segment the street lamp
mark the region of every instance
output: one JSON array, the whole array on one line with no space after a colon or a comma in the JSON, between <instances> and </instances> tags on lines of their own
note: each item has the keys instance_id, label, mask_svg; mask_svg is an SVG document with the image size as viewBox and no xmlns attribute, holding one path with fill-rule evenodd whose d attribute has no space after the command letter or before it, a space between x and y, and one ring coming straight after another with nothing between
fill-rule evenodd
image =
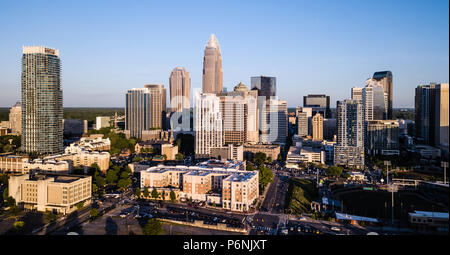
<instances>
[{"instance_id":1,"label":"street lamp","mask_svg":"<svg viewBox=\"0 0 450 255\"><path fill-rule=\"evenodd\" d=\"M444 184L446 184L446 169L448 166L448 162L446 162L442 161L441 164L441 165L444 169Z\"/></svg>"}]
</instances>

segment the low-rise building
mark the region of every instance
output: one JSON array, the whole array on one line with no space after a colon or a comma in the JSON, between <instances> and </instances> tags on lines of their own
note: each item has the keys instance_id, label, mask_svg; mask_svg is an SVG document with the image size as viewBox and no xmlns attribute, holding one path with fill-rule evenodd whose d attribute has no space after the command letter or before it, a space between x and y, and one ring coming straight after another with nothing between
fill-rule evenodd
<instances>
[{"instance_id":1,"label":"low-rise building","mask_svg":"<svg viewBox=\"0 0 450 255\"><path fill-rule=\"evenodd\" d=\"M76 153L80 153L83 151L106 151L110 150L111 142L109 138L103 139L103 135L101 134L99 135L92 135L88 137L82 137L79 141L72 143L67 147L65 149L65 153L67 154Z\"/></svg>"},{"instance_id":2,"label":"low-rise building","mask_svg":"<svg viewBox=\"0 0 450 255\"><path fill-rule=\"evenodd\" d=\"M350 172L348 172L350 176L350 180L359 181L364 181L365 179L365 175L360 172L352 171Z\"/></svg>"},{"instance_id":3,"label":"low-rise building","mask_svg":"<svg viewBox=\"0 0 450 255\"><path fill-rule=\"evenodd\" d=\"M211 147L210 149L210 153L211 157L219 159L233 160L236 161L243 161L243 147L242 145L238 146L232 144L228 144L228 145L220 147Z\"/></svg>"},{"instance_id":4,"label":"low-rise building","mask_svg":"<svg viewBox=\"0 0 450 255\"><path fill-rule=\"evenodd\" d=\"M301 147L291 146L289 151L287 155L286 166L287 167L294 168L298 168L298 164L301 163L313 163L324 164L325 162L325 153L322 149L318 148L308 147Z\"/></svg>"},{"instance_id":5,"label":"low-rise building","mask_svg":"<svg viewBox=\"0 0 450 255\"><path fill-rule=\"evenodd\" d=\"M408 213L408 218L409 222L412 226L426 228L432 228L445 229L448 233L449 219L449 213L440 212L418 211L413 211L415 212Z\"/></svg>"},{"instance_id":6,"label":"low-rise building","mask_svg":"<svg viewBox=\"0 0 450 255\"><path fill-rule=\"evenodd\" d=\"M92 176L86 176L52 175L34 174L30 174L16 175L10 176L8 183L9 196L13 197L18 205L22 206L26 209L44 212L48 211L65 214L75 211L78 203L90 204L92 192L91 190L92 184Z\"/></svg>"},{"instance_id":7,"label":"low-rise building","mask_svg":"<svg viewBox=\"0 0 450 255\"><path fill-rule=\"evenodd\" d=\"M31 160L26 156L7 155L5 156L0 156L0 170L3 172L17 173L22 174L26 174L33 170L37 170L41 173L57 173L68 174L71 169L70 163L67 161L57 161L53 159L46 159L48 160L39 159Z\"/></svg>"},{"instance_id":8,"label":"low-rise building","mask_svg":"<svg viewBox=\"0 0 450 255\"><path fill-rule=\"evenodd\" d=\"M209 161L195 166L163 166L151 167L146 170L141 171L140 184L142 190L146 188L151 189L161 189L165 188L179 191L179 199L188 199L213 202L233 211L248 211L258 196L259 194L259 176L258 171L251 171L237 170L233 164L224 165L232 168L213 166L214 161Z\"/></svg>"},{"instance_id":9,"label":"low-rise building","mask_svg":"<svg viewBox=\"0 0 450 255\"><path fill-rule=\"evenodd\" d=\"M364 147L350 146L335 146L334 149L334 165L339 166L345 166L350 167L363 168L365 164L364 159Z\"/></svg>"},{"instance_id":10,"label":"low-rise building","mask_svg":"<svg viewBox=\"0 0 450 255\"><path fill-rule=\"evenodd\" d=\"M416 145L415 147L415 151L419 153L423 158L434 159L440 157L441 157L441 150L438 148L427 145Z\"/></svg>"},{"instance_id":11,"label":"low-rise building","mask_svg":"<svg viewBox=\"0 0 450 255\"><path fill-rule=\"evenodd\" d=\"M97 164L102 172L105 173L109 167L110 159L110 152L86 151L82 151L78 153L65 154L50 156L44 158L44 160L52 159L56 161L68 161L71 165L71 169L74 167L82 167L86 173L93 163Z\"/></svg>"},{"instance_id":12,"label":"low-rise building","mask_svg":"<svg viewBox=\"0 0 450 255\"><path fill-rule=\"evenodd\" d=\"M3 155L1 156L0 157L0 171L5 172L22 173L23 169L23 164L29 161L29 157L25 156L7 155Z\"/></svg>"},{"instance_id":13,"label":"low-rise building","mask_svg":"<svg viewBox=\"0 0 450 255\"><path fill-rule=\"evenodd\" d=\"M243 146L244 155L247 159L252 160L254 156L257 152L260 152L265 153L268 158L272 158L272 160L276 160L281 151L279 145L275 145L269 144L271 145L257 144L253 145L247 144Z\"/></svg>"}]
</instances>

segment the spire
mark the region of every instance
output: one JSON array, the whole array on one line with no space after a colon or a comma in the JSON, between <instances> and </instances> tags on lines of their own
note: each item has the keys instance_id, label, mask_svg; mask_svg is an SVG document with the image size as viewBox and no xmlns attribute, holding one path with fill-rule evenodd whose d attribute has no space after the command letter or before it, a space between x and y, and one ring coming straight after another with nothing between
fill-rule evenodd
<instances>
[{"instance_id":1,"label":"spire","mask_svg":"<svg viewBox=\"0 0 450 255\"><path fill-rule=\"evenodd\" d=\"M207 47L218 48L219 46L218 41L214 34L211 34L211 35L207 44Z\"/></svg>"}]
</instances>

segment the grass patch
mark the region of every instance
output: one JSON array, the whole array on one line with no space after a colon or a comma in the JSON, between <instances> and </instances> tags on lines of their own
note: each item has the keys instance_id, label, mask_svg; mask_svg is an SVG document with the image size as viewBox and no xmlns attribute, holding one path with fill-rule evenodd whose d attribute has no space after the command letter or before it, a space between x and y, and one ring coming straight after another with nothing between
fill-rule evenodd
<instances>
[{"instance_id":1,"label":"grass patch","mask_svg":"<svg viewBox=\"0 0 450 255\"><path fill-rule=\"evenodd\" d=\"M317 201L318 197L318 191L313 181L304 179L293 178L290 181L285 203L287 211L293 214L310 213L311 211L311 207L310 205L312 201Z\"/></svg>"}]
</instances>

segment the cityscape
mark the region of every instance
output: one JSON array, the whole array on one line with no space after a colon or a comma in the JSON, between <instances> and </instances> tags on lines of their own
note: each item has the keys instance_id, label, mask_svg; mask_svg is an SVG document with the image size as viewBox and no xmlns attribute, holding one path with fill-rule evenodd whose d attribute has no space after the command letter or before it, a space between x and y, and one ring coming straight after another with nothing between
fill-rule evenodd
<instances>
[{"instance_id":1,"label":"cityscape","mask_svg":"<svg viewBox=\"0 0 450 255\"><path fill-rule=\"evenodd\" d=\"M302 100L292 101L279 92L284 85L282 75L247 72L247 80L237 80L230 84L223 64L232 56L226 48L221 48L221 40L232 41L240 38L222 38L219 33L207 33L197 40L204 54L195 57L202 63L202 70L190 70L182 64L172 64L172 69L166 71L167 82L144 82L138 87L130 86L118 95L122 102L112 102L115 107L100 105L93 107L66 107L64 101L71 95L66 93L64 48L58 45L32 44L15 45L22 52L15 58L20 64L14 75L21 78L14 88L18 96L10 106L0 100L0 235L205 235L296 236L300 241L302 236L359 235L448 235L449 199L448 167L449 157L449 94L448 69L445 80L418 81L400 89L396 87L397 71L389 68L364 71L365 80L341 86L347 96L340 98L330 91L317 89L312 85L303 85L309 93L300 94L293 85L288 91ZM406 99L411 107L396 107L395 99L403 95L415 95ZM190 76L201 72L201 77ZM201 80L200 86L192 79Z\"/></svg>"}]
</instances>

